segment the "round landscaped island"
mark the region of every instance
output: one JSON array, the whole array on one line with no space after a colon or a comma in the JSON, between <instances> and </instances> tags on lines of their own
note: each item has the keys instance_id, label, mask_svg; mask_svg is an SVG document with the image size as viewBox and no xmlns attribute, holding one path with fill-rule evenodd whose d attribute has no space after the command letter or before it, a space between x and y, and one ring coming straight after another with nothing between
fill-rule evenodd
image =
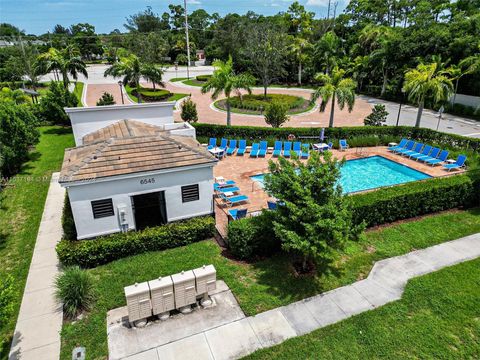
<instances>
[{"instance_id":1,"label":"round landscaped island","mask_svg":"<svg viewBox=\"0 0 480 360\"><path fill-rule=\"evenodd\" d=\"M231 111L234 113L257 115L262 115L270 103L274 102L278 102L286 105L288 109L288 114L299 114L311 110L314 105L308 99L298 96L283 94L267 94L266 97L262 94L253 94L251 95L244 95L240 98L239 96L231 97L230 100ZM226 103L227 99L222 99L215 102L214 105L217 109L227 111Z\"/></svg>"}]
</instances>

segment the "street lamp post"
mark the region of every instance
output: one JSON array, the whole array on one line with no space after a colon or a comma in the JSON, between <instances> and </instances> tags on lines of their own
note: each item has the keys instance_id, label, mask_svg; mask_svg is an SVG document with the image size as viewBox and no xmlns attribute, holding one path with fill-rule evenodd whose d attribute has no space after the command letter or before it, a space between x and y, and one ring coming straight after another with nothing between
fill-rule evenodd
<instances>
[{"instance_id":1,"label":"street lamp post","mask_svg":"<svg viewBox=\"0 0 480 360\"><path fill-rule=\"evenodd\" d=\"M185 26L186 36L187 56L187 79L189 79L190 56L189 36L188 25L188 19L187 2L188 1L184 0L185 18Z\"/></svg>"},{"instance_id":2,"label":"street lamp post","mask_svg":"<svg viewBox=\"0 0 480 360\"><path fill-rule=\"evenodd\" d=\"M442 115L444 111L444 106L441 106L439 110L439 114L438 121L436 129L438 132L439 127L442 117Z\"/></svg>"},{"instance_id":3,"label":"street lamp post","mask_svg":"<svg viewBox=\"0 0 480 360\"><path fill-rule=\"evenodd\" d=\"M399 108L397 116L396 124L397 128L399 125L399 121L402 107L404 99L405 92L402 88L401 93L402 91L402 96L400 101Z\"/></svg>"},{"instance_id":4,"label":"street lamp post","mask_svg":"<svg viewBox=\"0 0 480 360\"><path fill-rule=\"evenodd\" d=\"M178 78L178 62L176 61L174 62L175 70L176 74L175 77Z\"/></svg>"},{"instance_id":5,"label":"street lamp post","mask_svg":"<svg viewBox=\"0 0 480 360\"><path fill-rule=\"evenodd\" d=\"M122 104L124 104L123 89L123 83L120 79L120 81L118 81L118 86L119 84L120 89Z\"/></svg>"}]
</instances>

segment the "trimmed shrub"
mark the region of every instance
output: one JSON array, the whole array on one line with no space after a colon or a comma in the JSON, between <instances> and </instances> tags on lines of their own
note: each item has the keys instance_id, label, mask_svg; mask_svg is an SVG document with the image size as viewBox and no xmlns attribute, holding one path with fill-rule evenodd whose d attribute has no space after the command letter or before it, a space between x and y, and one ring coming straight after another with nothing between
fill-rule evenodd
<instances>
[{"instance_id":1,"label":"trimmed shrub","mask_svg":"<svg viewBox=\"0 0 480 360\"><path fill-rule=\"evenodd\" d=\"M196 104L189 98L183 102L181 106L181 117L183 121L190 122L197 122L198 120L198 115L196 105Z\"/></svg>"},{"instance_id":2,"label":"trimmed shrub","mask_svg":"<svg viewBox=\"0 0 480 360\"><path fill-rule=\"evenodd\" d=\"M56 251L61 262L65 265L78 265L84 268L88 268L95 267L122 258L150 251L157 251L186 245L212 237L215 230L215 220L211 217L200 217L152 228L148 228L142 231L122 233L118 233L90 240L71 241L63 240L57 245Z\"/></svg>"},{"instance_id":3,"label":"trimmed shrub","mask_svg":"<svg viewBox=\"0 0 480 360\"><path fill-rule=\"evenodd\" d=\"M113 95L109 93L105 92L104 92L101 97L97 102L96 105L99 106L103 106L114 105L115 103Z\"/></svg>"},{"instance_id":4,"label":"trimmed shrub","mask_svg":"<svg viewBox=\"0 0 480 360\"><path fill-rule=\"evenodd\" d=\"M273 232L273 217L271 211L263 211L261 215L232 221L228 225L228 246L233 255L239 259L248 260L261 256L269 256L280 249L280 242L275 236Z\"/></svg>"},{"instance_id":5,"label":"trimmed shrub","mask_svg":"<svg viewBox=\"0 0 480 360\"><path fill-rule=\"evenodd\" d=\"M66 316L70 318L75 318L75 316L83 311L90 309L94 302L94 289L93 280L90 274L77 266L73 266L65 269L63 273L59 274L56 279L56 296L59 301L63 303L63 309Z\"/></svg>"},{"instance_id":6,"label":"trimmed shrub","mask_svg":"<svg viewBox=\"0 0 480 360\"><path fill-rule=\"evenodd\" d=\"M243 95L241 99L238 95L229 99L232 108L242 109L256 111L261 111L266 109L269 104L273 102L277 102L282 104L289 110L298 108L303 105L306 100L304 98L297 96L282 94L268 94L266 98L260 94L254 94L250 95Z\"/></svg>"},{"instance_id":7,"label":"trimmed shrub","mask_svg":"<svg viewBox=\"0 0 480 360\"><path fill-rule=\"evenodd\" d=\"M196 75L196 80L202 82L206 82L213 76L211 75L198 75L197 77Z\"/></svg>"},{"instance_id":8,"label":"trimmed shrub","mask_svg":"<svg viewBox=\"0 0 480 360\"><path fill-rule=\"evenodd\" d=\"M71 207L70 202L68 195L66 195L65 198L63 211L62 218L63 238L67 240L77 240L77 234L75 224Z\"/></svg>"},{"instance_id":9,"label":"trimmed shrub","mask_svg":"<svg viewBox=\"0 0 480 360\"><path fill-rule=\"evenodd\" d=\"M287 122L289 119L287 112L288 110L286 106L279 102L275 101L267 105L266 111L264 116L265 118L265 122L275 128L281 127L283 123Z\"/></svg>"},{"instance_id":10,"label":"trimmed shrub","mask_svg":"<svg viewBox=\"0 0 480 360\"><path fill-rule=\"evenodd\" d=\"M157 90L142 88L140 91L143 100L149 102L166 100L168 98L172 95L168 90L160 89L155 89ZM135 89L133 90L132 91L132 95L137 96L137 90Z\"/></svg>"},{"instance_id":11,"label":"trimmed shrub","mask_svg":"<svg viewBox=\"0 0 480 360\"><path fill-rule=\"evenodd\" d=\"M459 207L466 207L474 205L478 201L477 196L479 183L475 180L473 180L467 175L459 175L442 178L431 179L420 182L415 182L383 189L379 189L368 193L353 195L351 197L353 204L353 214L354 222L358 224L364 221L368 227L389 223L400 220Z\"/></svg>"}]
</instances>

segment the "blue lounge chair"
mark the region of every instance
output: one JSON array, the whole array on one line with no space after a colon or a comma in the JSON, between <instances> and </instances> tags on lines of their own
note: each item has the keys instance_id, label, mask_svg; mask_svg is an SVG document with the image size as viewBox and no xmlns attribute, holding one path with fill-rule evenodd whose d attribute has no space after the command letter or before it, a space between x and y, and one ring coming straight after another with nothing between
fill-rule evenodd
<instances>
[{"instance_id":1,"label":"blue lounge chair","mask_svg":"<svg viewBox=\"0 0 480 360\"><path fill-rule=\"evenodd\" d=\"M418 153L415 153L408 156L412 159L416 159L422 156L426 156L429 155L432 149L432 146L428 145L425 145L422 151Z\"/></svg>"},{"instance_id":2,"label":"blue lounge chair","mask_svg":"<svg viewBox=\"0 0 480 360\"><path fill-rule=\"evenodd\" d=\"M267 201L268 209L271 210L276 210L277 208L277 203L272 201Z\"/></svg>"},{"instance_id":3,"label":"blue lounge chair","mask_svg":"<svg viewBox=\"0 0 480 360\"><path fill-rule=\"evenodd\" d=\"M291 150L292 144L291 142L285 142L284 145L283 156L287 158L290 158L291 154Z\"/></svg>"},{"instance_id":4,"label":"blue lounge chair","mask_svg":"<svg viewBox=\"0 0 480 360\"><path fill-rule=\"evenodd\" d=\"M280 156L282 151L282 142L280 141L275 141L273 153L273 156L276 157Z\"/></svg>"},{"instance_id":5,"label":"blue lounge chair","mask_svg":"<svg viewBox=\"0 0 480 360\"><path fill-rule=\"evenodd\" d=\"M443 150L438 158L434 159L425 160L425 163L430 165L434 166L441 163L446 161L448 157L449 153L447 150Z\"/></svg>"},{"instance_id":6,"label":"blue lounge chair","mask_svg":"<svg viewBox=\"0 0 480 360\"><path fill-rule=\"evenodd\" d=\"M294 142L293 145L293 152L297 154L296 155L300 158L302 153L301 146L301 142Z\"/></svg>"},{"instance_id":7,"label":"blue lounge chair","mask_svg":"<svg viewBox=\"0 0 480 360\"><path fill-rule=\"evenodd\" d=\"M237 219L245 218L247 214L247 209L232 209L227 211L230 217L234 220L239 220Z\"/></svg>"},{"instance_id":8,"label":"blue lounge chair","mask_svg":"<svg viewBox=\"0 0 480 360\"><path fill-rule=\"evenodd\" d=\"M443 167L445 168L449 171L453 169L459 169L465 166L465 164L467 157L464 155L459 155L455 163L451 164L444 164Z\"/></svg>"},{"instance_id":9,"label":"blue lounge chair","mask_svg":"<svg viewBox=\"0 0 480 360\"><path fill-rule=\"evenodd\" d=\"M418 157L416 160L419 161L425 161L429 159L436 159L438 156L440 152L440 148L436 148L438 147L434 148L433 149L429 155L425 156Z\"/></svg>"},{"instance_id":10,"label":"blue lounge chair","mask_svg":"<svg viewBox=\"0 0 480 360\"><path fill-rule=\"evenodd\" d=\"M401 154L402 152L411 151L413 148L415 144L415 142L411 140L410 140L405 147L401 149L397 149L393 151L393 152L397 154Z\"/></svg>"},{"instance_id":11,"label":"blue lounge chair","mask_svg":"<svg viewBox=\"0 0 480 360\"><path fill-rule=\"evenodd\" d=\"M226 196L222 194L221 195L225 202L229 205L233 205L239 203L248 201L248 196L244 195L237 195L229 197Z\"/></svg>"},{"instance_id":12,"label":"blue lounge chair","mask_svg":"<svg viewBox=\"0 0 480 360\"><path fill-rule=\"evenodd\" d=\"M246 150L246 140L240 140L239 143L239 147L237 151L237 156L243 156Z\"/></svg>"},{"instance_id":13,"label":"blue lounge chair","mask_svg":"<svg viewBox=\"0 0 480 360\"><path fill-rule=\"evenodd\" d=\"M227 155L234 155L232 154L236 151L237 145L237 140L230 140L229 143L227 150Z\"/></svg>"},{"instance_id":14,"label":"blue lounge chair","mask_svg":"<svg viewBox=\"0 0 480 360\"><path fill-rule=\"evenodd\" d=\"M394 146L388 148L389 151L394 151L398 149L401 149L406 146L406 145L408 141L407 139L402 139L398 145Z\"/></svg>"},{"instance_id":15,"label":"blue lounge chair","mask_svg":"<svg viewBox=\"0 0 480 360\"><path fill-rule=\"evenodd\" d=\"M209 142L207 149L212 149L216 147L217 139L215 138L211 138L210 137Z\"/></svg>"},{"instance_id":16,"label":"blue lounge chair","mask_svg":"<svg viewBox=\"0 0 480 360\"><path fill-rule=\"evenodd\" d=\"M232 187L236 185L236 182L232 180L228 180L224 182L226 183L218 184L220 183L215 183L213 184L214 188L214 190L216 190L220 188L225 188Z\"/></svg>"},{"instance_id":17,"label":"blue lounge chair","mask_svg":"<svg viewBox=\"0 0 480 360\"><path fill-rule=\"evenodd\" d=\"M333 149L333 142L330 142L326 145L328 145L329 150Z\"/></svg>"},{"instance_id":18,"label":"blue lounge chair","mask_svg":"<svg viewBox=\"0 0 480 360\"><path fill-rule=\"evenodd\" d=\"M268 145L267 141L261 141L260 144L260 146L258 154L259 157L265 157L268 149Z\"/></svg>"},{"instance_id":19,"label":"blue lounge chair","mask_svg":"<svg viewBox=\"0 0 480 360\"><path fill-rule=\"evenodd\" d=\"M220 148L225 150L223 151L226 151L228 144L228 140L224 138L221 139L221 143L219 147Z\"/></svg>"},{"instance_id":20,"label":"blue lounge chair","mask_svg":"<svg viewBox=\"0 0 480 360\"><path fill-rule=\"evenodd\" d=\"M251 148L250 151L250 157L258 157L259 151L259 144L257 143L253 143Z\"/></svg>"},{"instance_id":21,"label":"blue lounge chair","mask_svg":"<svg viewBox=\"0 0 480 360\"><path fill-rule=\"evenodd\" d=\"M302 147L301 158L305 158L304 159L309 157L309 154L310 144L302 144Z\"/></svg>"},{"instance_id":22,"label":"blue lounge chair","mask_svg":"<svg viewBox=\"0 0 480 360\"><path fill-rule=\"evenodd\" d=\"M348 146L346 139L341 139L339 142L339 146L341 151L343 151L349 148L349 144Z\"/></svg>"},{"instance_id":23,"label":"blue lounge chair","mask_svg":"<svg viewBox=\"0 0 480 360\"><path fill-rule=\"evenodd\" d=\"M403 151L399 153L400 155L408 157L409 156L418 153L420 153L424 145L425 144L420 143L416 143L416 144L412 150Z\"/></svg>"},{"instance_id":24,"label":"blue lounge chair","mask_svg":"<svg viewBox=\"0 0 480 360\"><path fill-rule=\"evenodd\" d=\"M237 187L218 187L220 188L216 188L215 190L220 193L225 193L230 192L235 193L233 192L238 192L241 190Z\"/></svg>"}]
</instances>

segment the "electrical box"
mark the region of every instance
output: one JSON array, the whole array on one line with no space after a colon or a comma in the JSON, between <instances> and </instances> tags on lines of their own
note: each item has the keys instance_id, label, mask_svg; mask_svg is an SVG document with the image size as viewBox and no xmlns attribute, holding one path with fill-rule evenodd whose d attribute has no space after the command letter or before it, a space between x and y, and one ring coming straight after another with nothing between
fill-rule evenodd
<instances>
[{"instance_id":1,"label":"electrical box","mask_svg":"<svg viewBox=\"0 0 480 360\"><path fill-rule=\"evenodd\" d=\"M205 265L201 267L193 270L196 280L196 295L206 294L210 291L216 290L216 268L212 265Z\"/></svg>"},{"instance_id":2,"label":"electrical box","mask_svg":"<svg viewBox=\"0 0 480 360\"><path fill-rule=\"evenodd\" d=\"M144 282L145 283L136 284L129 286L125 287L124 290L127 302L129 321L133 323L139 320L144 320L152 315L152 310L150 298L150 291L148 283Z\"/></svg>"},{"instance_id":3,"label":"electrical box","mask_svg":"<svg viewBox=\"0 0 480 360\"><path fill-rule=\"evenodd\" d=\"M181 273L175 274L171 276L173 281L175 297L175 306L177 309L197 303L196 302L196 297L195 276L192 270L188 271L182 271Z\"/></svg>"},{"instance_id":4,"label":"electrical box","mask_svg":"<svg viewBox=\"0 0 480 360\"><path fill-rule=\"evenodd\" d=\"M153 315L158 315L175 309L174 291L173 286L173 282L170 276L162 277L148 282L150 289L152 305Z\"/></svg>"}]
</instances>

